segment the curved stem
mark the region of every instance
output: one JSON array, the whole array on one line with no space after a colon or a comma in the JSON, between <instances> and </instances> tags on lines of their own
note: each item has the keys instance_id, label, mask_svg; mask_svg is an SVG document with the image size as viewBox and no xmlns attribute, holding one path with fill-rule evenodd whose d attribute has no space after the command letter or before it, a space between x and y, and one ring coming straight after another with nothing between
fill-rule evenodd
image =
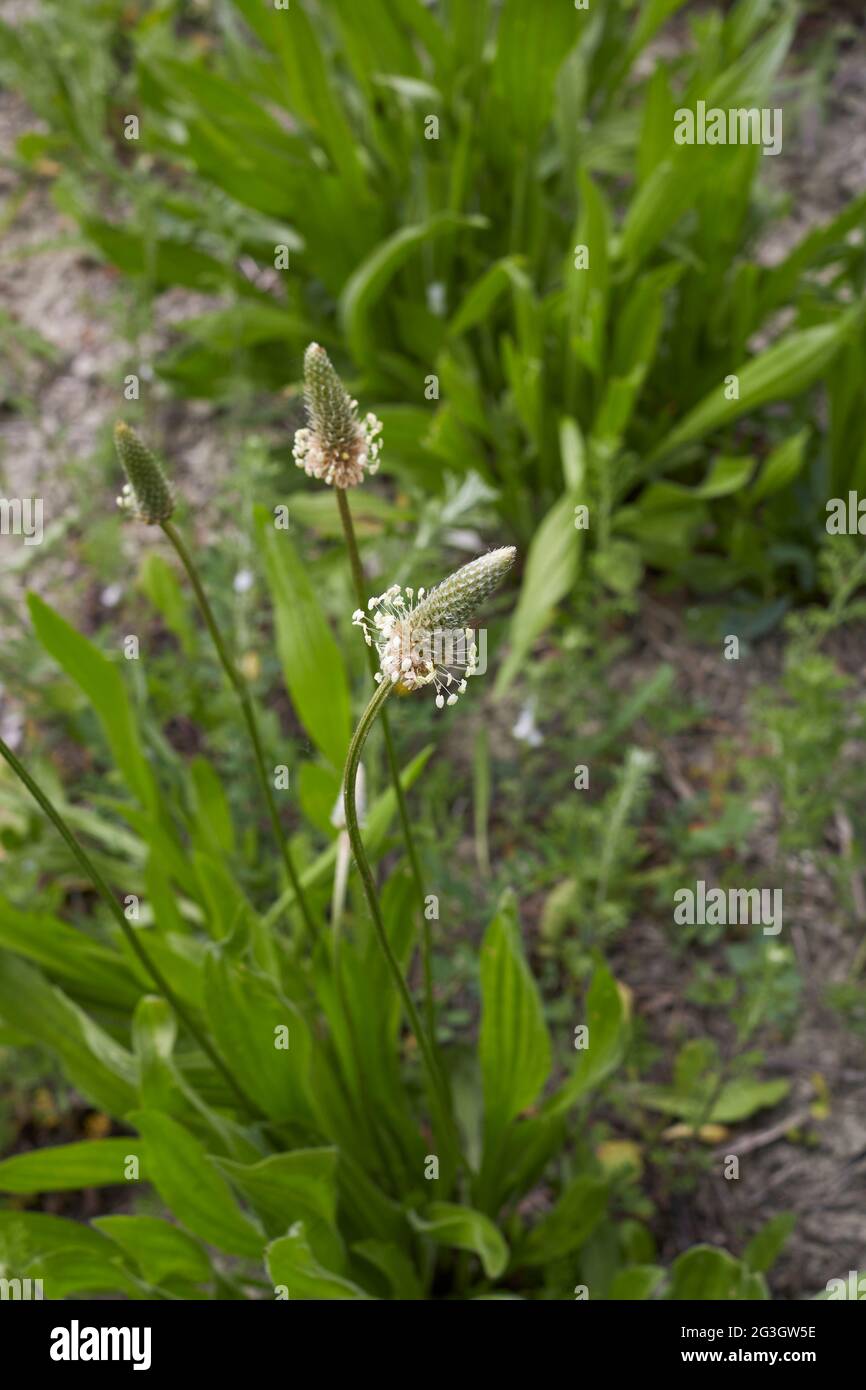
<instances>
[{"instance_id":1,"label":"curved stem","mask_svg":"<svg viewBox=\"0 0 866 1390\"><path fill-rule=\"evenodd\" d=\"M133 952L156 986L201 1048L229 1085L247 1113L251 1112L250 1103L229 1069L205 1035L197 1027L162 973L140 941L139 936L129 923L119 903L100 872L54 805L5 742L0 738L0 753L51 821L112 913Z\"/></svg>"},{"instance_id":2,"label":"curved stem","mask_svg":"<svg viewBox=\"0 0 866 1390\"><path fill-rule=\"evenodd\" d=\"M355 731L350 744L344 778L344 803L346 826L378 940L401 999L408 1022L416 1038L429 1076L431 1091L441 1123L442 1138L454 1160L462 1162L458 1138L451 1113L448 1087L438 1062L432 1042L428 1037L389 940L381 913L375 882L363 845L356 808L356 780L362 750L370 729L393 688L384 679L377 687Z\"/></svg>"},{"instance_id":3,"label":"curved stem","mask_svg":"<svg viewBox=\"0 0 866 1390\"><path fill-rule=\"evenodd\" d=\"M161 523L162 529L172 544L181 561L190 581L199 607L221 664L239 700L253 750L257 772L267 805L273 831L282 856L282 860L311 942L315 940L316 932L314 921L289 850L287 839L282 828L272 786L267 774L255 710L248 686L238 671L227 650L190 552L172 522L169 520Z\"/></svg>"},{"instance_id":4,"label":"curved stem","mask_svg":"<svg viewBox=\"0 0 866 1390\"><path fill-rule=\"evenodd\" d=\"M431 1040L435 1047L436 1027L432 972L432 943L430 923L424 910L426 903L420 861L409 817L387 713L383 707L380 717L389 768L408 856L421 908L422 940L422 958L426 1021ZM366 587L350 509L345 489L335 488L359 608L366 608ZM374 649L367 648L371 673L375 674L378 668Z\"/></svg>"}]
</instances>

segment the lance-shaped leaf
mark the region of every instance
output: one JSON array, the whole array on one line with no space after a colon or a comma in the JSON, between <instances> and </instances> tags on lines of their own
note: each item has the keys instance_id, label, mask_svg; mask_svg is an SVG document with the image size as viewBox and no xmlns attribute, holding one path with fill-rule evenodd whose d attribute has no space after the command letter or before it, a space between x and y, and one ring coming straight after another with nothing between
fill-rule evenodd
<instances>
[{"instance_id":1,"label":"lance-shaped leaf","mask_svg":"<svg viewBox=\"0 0 866 1390\"><path fill-rule=\"evenodd\" d=\"M481 977L482 1015L479 1046L487 1126L497 1129L508 1123L536 1099L548 1076L551 1064L551 1047L539 991L523 954L514 898L507 894L488 928L481 948Z\"/></svg>"}]
</instances>

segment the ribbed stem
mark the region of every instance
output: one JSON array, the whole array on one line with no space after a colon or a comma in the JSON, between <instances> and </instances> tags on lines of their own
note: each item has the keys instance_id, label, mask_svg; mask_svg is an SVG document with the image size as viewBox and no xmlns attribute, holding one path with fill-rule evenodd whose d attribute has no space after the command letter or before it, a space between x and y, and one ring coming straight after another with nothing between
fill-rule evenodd
<instances>
[{"instance_id":1,"label":"ribbed stem","mask_svg":"<svg viewBox=\"0 0 866 1390\"><path fill-rule=\"evenodd\" d=\"M425 912L426 899L419 857L409 817L387 713L383 707L380 717L389 769L394 789L407 852L420 904L422 931L422 953L426 1022L431 1039L435 1047L436 1027L432 972L432 940L430 924ZM364 576L346 489L335 488L359 608L365 611L367 599ZM371 673L375 674L378 668L375 652L372 647L367 649Z\"/></svg>"},{"instance_id":2,"label":"ribbed stem","mask_svg":"<svg viewBox=\"0 0 866 1390\"><path fill-rule=\"evenodd\" d=\"M205 1035L200 1031L176 996L172 988L141 942L138 934L130 925L120 905L98 869L54 805L4 741L0 738L0 753L51 821L112 913L132 950L156 986L197 1043L229 1085L246 1112L255 1114L245 1094L228 1068Z\"/></svg>"},{"instance_id":3,"label":"ribbed stem","mask_svg":"<svg viewBox=\"0 0 866 1390\"><path fill-rule=\"evenodd\" d=\"M271 782L267 773L254 705L248 687L229 654L202 585L193 559L185 543L171 521L161 523L164 532L172 544L182 563L190 581L200 610L225 673L238 697L252 747L258 776L265 798L274 835L280 850L285 868L311 942L316 939L316 927L299 879L280 820Z\"/></svg>"},{"instance_id":4,"label":"ribbed stem","mask_svg":"<svg viewBox=\"0 0 866 1390\"><path fill-rule=\"evenodd\" d=\"M363 747L372 725L392 690L390 683L382 681L377 687L355 731L350 744L344 778L344 803L346 826L378 940L401 999L407 1019L416 1038L428 1073L432 1096L441 1126L441 1138L455 1162L463 1163L458 1137L451 1113L448 1087L438 1062L432 1042L428 1037L389 940L380 909L375 881L364 848L359 826L356 805L356 779Z\"/></svg>"}]
</instances>

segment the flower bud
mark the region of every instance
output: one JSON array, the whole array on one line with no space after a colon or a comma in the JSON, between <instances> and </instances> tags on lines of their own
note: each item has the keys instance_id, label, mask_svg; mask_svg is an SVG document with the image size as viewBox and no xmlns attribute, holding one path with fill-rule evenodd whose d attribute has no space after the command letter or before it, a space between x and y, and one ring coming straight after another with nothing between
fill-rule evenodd
<instances>
[{"instance_id":1,"label":"flower bud","mask_svg":"<svg viewBox=\"0 0 866 1390\"><path fill-rule=\"evenodd\" d=\"M132 429L123 422L117 422L114 433L116 449L128 480L118 501L119 506L138 519L150 524L158 524L169 519L174 511L174 495L173 490L158 459L143 443Z\"/></svg>"}]
</instances>

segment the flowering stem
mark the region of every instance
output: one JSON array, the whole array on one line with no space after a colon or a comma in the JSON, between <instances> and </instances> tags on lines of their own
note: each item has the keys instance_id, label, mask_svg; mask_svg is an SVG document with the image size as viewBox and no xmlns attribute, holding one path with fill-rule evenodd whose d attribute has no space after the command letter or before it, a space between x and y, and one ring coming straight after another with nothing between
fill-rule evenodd
<instances>
[{"instance_id":1,"label":"flowering stem","mask_svg":"<svg viewBox=\"0 0 866 1390\"><path fill-rule=\"evenodd\" d=\"M51 821L112 913L134 954L175 1013L239 1099L244 1110L250 1114L250 1106L245 1094L205 1034L198 1029L142 943L137 933L130 925L119 903L98 869L54 805L5 742L0 738L0 753Z\"/></svg>"},{"instance_id":2,"label":"flowering stem","mask_svg":"<svg viewBox=\"0 0 866 1390\"><path fill-rule=\"evenodd\" d=\"M459 1141L451 1114L449 1091L432 1043L426 1032L389 940L380 909L375 882L363 845L356 808L356 780L363 746L375 720L392 690L391 683L383 680L377 687L355 731L350 744L344 778L344 803L346 826L377 936L402 1002L409 1024L416 1038L427 1069L433 1098L440 1113L444 1140L453 1158L461 1162Z\"/></svg>"},{"instance_id":3,"label":"flowering stem","mask_svg":"<svg viewBox=\"0 0 866 1390\"><path fill-rule=\"evenodd\" d=\"M409 861L421 907L422 937L422 960L424 984L426 1023L431 1040L435 1047L436 1027L432 975L432 944L430 924L425 912L425 895L419 856L412 831L387 713L383 707L380 717L389 768L395 794ZM337 500L352 571L358 606L363 610L366 606L366 586L346 489L335 487ZM378 668L374 648L367 649L371 672L375 674Z\"/></svg>"},{"instance_id":4,"label":"flowering stem","mask_svg":"<svg viewBox=\"0 0 866 1390\"><path fill-rule=\"evenodd\" d=\"M255 710L248 686L237 669L228 652L201 582L193 559L184 541L169 519L161 523L162 529L172 544L181 561L190 581L200 610L225 673L238 698L253 750L258 777L265 797L274 834L281 853L284 865L311 942L315 940L316 934L315 924L290 852L287 840L282 828L272 786L267 774Z\"/></svg>"}]
</instances>

